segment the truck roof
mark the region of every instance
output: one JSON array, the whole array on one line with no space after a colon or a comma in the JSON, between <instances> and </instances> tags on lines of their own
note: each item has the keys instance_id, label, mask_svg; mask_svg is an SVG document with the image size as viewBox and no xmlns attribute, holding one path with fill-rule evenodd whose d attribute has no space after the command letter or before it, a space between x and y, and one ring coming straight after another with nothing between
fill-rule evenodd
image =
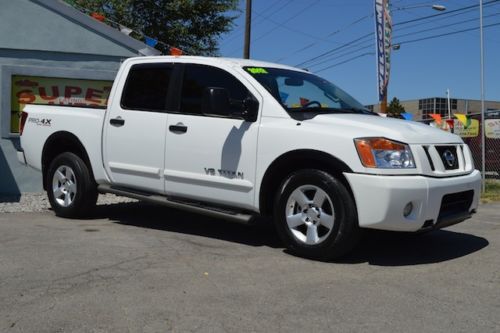
<instances>
[{"instance_id":1,"label":"truck roof","mask_svg":"<svg viewBox=\"0 0 500 333\"><path fill-rule=\"evenodd\" d=\"M302 69L286 65L269 62L249 59L218 57L191 56L182 55L180 56L165 56L154 56L140 57L128 58L131 60L141 62L145 60L160 61L167 61L188 59L194 61L207 62L207 61L220 64L243 66L268 67L296 70L308 72Z\"/></svg>"}]
</instances>

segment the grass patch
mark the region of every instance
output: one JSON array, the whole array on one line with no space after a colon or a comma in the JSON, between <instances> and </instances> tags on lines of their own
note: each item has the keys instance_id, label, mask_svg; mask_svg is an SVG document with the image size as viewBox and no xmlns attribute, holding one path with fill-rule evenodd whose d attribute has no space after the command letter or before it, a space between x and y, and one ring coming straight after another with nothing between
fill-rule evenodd
<instances>
[{"instance_id":1,"label":"grass patch","mask_svg":"<svg viewBox=\"0 0 500 333\"><path fill-rule=\"evenodd\" d=\"M485 193L482 194L481 198L481 202L486 203L498 201L500 201L500 181L498 180L486 180L486 189Z\"/></svg>"}]
</instances>

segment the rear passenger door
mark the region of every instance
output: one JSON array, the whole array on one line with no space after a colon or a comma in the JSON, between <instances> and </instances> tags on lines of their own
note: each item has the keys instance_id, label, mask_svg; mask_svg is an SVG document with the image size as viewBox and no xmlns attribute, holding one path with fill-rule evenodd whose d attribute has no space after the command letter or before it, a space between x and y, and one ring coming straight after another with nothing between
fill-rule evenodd
<instances>
[{"instance_id":1,"label":"rear passenger door","mask_svg":"<svg viewBox=\"0 0 500 333\"><path fill-rule=\"evenodd\" d=\"M113 184L162 194L164 193L164 183L163 176L166 128L167 124L167 102L173 71L173 65L166 63L143 63L131 65L126 80L120 77L121 86L117 87L118 95L114 96L104 126L104 137L103 146L105 166Z\"/></svg>"},{"instance_id":2,"label":"rear passenger door","mask_svg":"<svg viewBox=\"0 0 500 333\"><path fill-rule=\"evenodd\" d=\"M178 113L169 114L165 151L165 185L166 193L171 196L242 207L251 209L253 205L258 121L246 121L237 116L238 109L248 97L260 103L258 93L250 86L246 86L236 77L237 73L232 74L225 70L211 66L199 64L178 65L183 67L180 84ZM230 110L216 110L210 114L206 113L205 101L207 88L224 88L230 96Z\"/></svg>"}]
</instances>

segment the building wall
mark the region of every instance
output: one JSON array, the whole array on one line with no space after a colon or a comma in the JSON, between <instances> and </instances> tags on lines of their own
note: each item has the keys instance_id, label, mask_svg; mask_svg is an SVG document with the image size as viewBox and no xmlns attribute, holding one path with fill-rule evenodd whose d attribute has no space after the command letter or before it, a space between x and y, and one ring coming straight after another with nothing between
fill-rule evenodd
<instances>
[{"instance_id":1,"label":"building wall","mask_svg":"<svg viewBox=\"0 0 500 333\"><path fill-rule=\"evenodd\" d=\"M130 49L123 45L117 43L98 31L94 31L80 24L33 1L27 0L0 0L0 49L10 49L44 51L52 51L65 53L88 54L104 55L117 57L137 55L137 51Z\"/></svg>"},{"instance_id":2,"label":"building wall","mask_svg":"<svg viewBox=\"0 0 500 333\"><path fill-rule=\"evenodd\" d=\"M0 202L5 201L18 200L22 192L37 192L42 191L41 173L21 165L17 160L16 148L19 147L19 135L10 132L11 107L12 75L20 75L113 81L122 60L138 55L138 51L129 48L96 31L83 26L74 21L32 1L26 0L0 0L0 79Z\"/></svg>"},{"instance_id":3,"label":"building wall","mask_svg":"<svg viewBox=\"0 0 500 333\"><path fill-rule=\"evenodd\" d=\"M452 109L451 112L452 114L459 113L468 114L481 113L481 100L475 100L457 99L457 106L456 110ZM423 98L423 99L400 101L401 105L404 107L406 112L413 114L413 119L417 121L423 119L423 112L419 108L419 101L428 98ZM500 110L500 101L485 101L485 110ZM380 112L380 105L378 104L369 106L372 107L374 112ZM431 97L432 100L435 97Z\"/></svg>"},{"instance_id":4,"label":"building wall","mask_svg":"<svg viewBox=\"0 0 500 333\"><path fill-rule=\"evenodd\" d=\"M11 101L11 75L24 75L101 80L113 81L122 58L90 55L67 54L63 53L11 50L0 50L0 128L1 132L0 145L0 201L17 200L23 192L38 192L42 191L41 173L37 171L22 165L17 161L16 149L19 145L19 135L10 133Z\"/></svg>"}]
</instances>

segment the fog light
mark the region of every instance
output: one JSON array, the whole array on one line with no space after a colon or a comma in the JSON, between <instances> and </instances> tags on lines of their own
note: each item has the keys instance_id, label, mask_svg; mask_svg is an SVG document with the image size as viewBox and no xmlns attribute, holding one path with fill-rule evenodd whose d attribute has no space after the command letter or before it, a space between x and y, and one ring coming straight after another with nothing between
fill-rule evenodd
<instances>
[{"instance_id":1,"label":"fog light","mask_svg":"<svg viewBox=\"0 0 500 333\"><path fill-rule=\"evenodd\" d=\"M413 209L413 205L412 202L409 202L404 208L404 209L403 213L404 217L408 217L411 213Z\"/></svg>"}]
</instances>

